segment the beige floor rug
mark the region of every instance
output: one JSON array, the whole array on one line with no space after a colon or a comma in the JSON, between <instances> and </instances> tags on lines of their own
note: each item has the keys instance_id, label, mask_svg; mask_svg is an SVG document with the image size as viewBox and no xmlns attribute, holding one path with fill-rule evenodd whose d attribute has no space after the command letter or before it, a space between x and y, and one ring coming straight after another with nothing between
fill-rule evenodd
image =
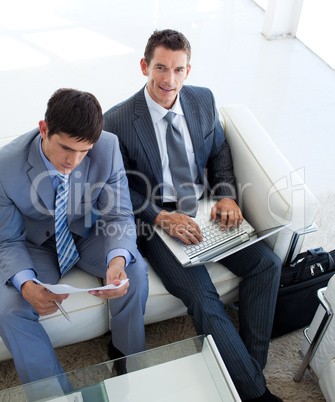
<instances>
[{"instance_id":1,"label":"beige floor rug","mask_svg":"<svg viewBox=\"0 0 335 402\"><path fill-rule=\"evenodd\" d=\"M300 383L294 382L293 377L302 361L298 353L303 339L302 329L289 334L272 340L270 345L268 363L264 371L268 384L269 389L274 393L279 396L286 402L302 402L325 401L317 383L308 370ZM66 371L72 370L108 360L107 347L109 336L101 336L101 337L88 341L56 349L58 357ZM147 349L149 349L192 337L196 335L190 316L185 316L146 326ZM319 197L320 209L315 221L319 227L318 233L312 234L305 240L303 249L322 246L327 250L335 249L335 231L334 218L335 194ZM9 361L0 362L0 390L18 385L19 383L13 362ZM228 306L227 310L236 324L238 319L236 310Z\"/></svg>"}]
</instances>

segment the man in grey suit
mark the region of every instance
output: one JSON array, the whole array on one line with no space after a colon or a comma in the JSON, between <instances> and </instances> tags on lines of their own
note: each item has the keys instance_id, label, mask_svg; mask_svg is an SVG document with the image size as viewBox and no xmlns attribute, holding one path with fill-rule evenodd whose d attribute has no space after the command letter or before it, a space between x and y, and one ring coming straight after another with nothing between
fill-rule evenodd
<instances>
[{"instance_id":1,"label":"man in grey suit","mask_svg":"<svg viewBox=\"0 0 335 402\"><path fill-rule=\"evenodd\" d=\"M242 399L253 401L276 401L281 400L268 390L262 371L266 363L280 274L281 261L262 241L225 259L221 262L243 280L240 285L240 333L238 333L227 315L205 266L182 268L152 229L153 224L160 225L169 233L187 244L197 243L202 240L201 231L192 218L197 206L190 208L191 213L183 213L183 200L198 199L209 193L219 199L211 212L212 219L220 219L223 228L239 225L243 219L242 213L238 206L231 154L220 123L213 96L210 89L183 85L190 72L191 47L187 39L181 33L171 30L157 31L149 38L141 64L142 73L147 77L147 85L129 99L113 107L104 114L104 129L118 135L129 182L131 196L140 234L139 240L141 248L169 292L182 300L193 318L197 334L212 334L228 370ZM179 135L179 145L175 146L174 153L169 153L170 135L173 131ZM181 187L191 187L191 192L182 192ZM168 111L172 113L173 122L168 121ZM190 162L186 166L181 164L181 160ZM184 157L178 152L184 147ZM184 185L179 183L184 177Z\"/></svg>"},{"instance_id":2,"label":"man in grey suit","mask_svg":"<svg viewBox=\"0 0 335 402\"><path fill-rule=\"evenodd\" d=\"M55 284L60 277L63 266L71 251L75 256L65 269L69 269L75 264L79 268L106 280L107 284L120 285L122 280L129 279L123 286L108 290L91 291L92 294L103 299L110 299L112 339L112 348L125 355L145 350L145 337L143 316L148 293L147 265L138 251L136 243L136 229L126 176L117 137L113 134L102 131L102 110L96 98L88 93L70 89L59 89L49 100L44 120L40 121L39 127L19 137L0 150L0 312L0 335L13 357L20 380L25 383L60 374L64 372L47 335L38 320L42 316L54 313L58 308L55 302L61 302L69 296L50 293L32 280L37 277L41 282ZM63 185L63 179L67 180L69 192L62 212L57 205L59 190ZM69 242L62 251L57 225L59 215L64 218L62 232Z\"/></svg>"}]
</instances>

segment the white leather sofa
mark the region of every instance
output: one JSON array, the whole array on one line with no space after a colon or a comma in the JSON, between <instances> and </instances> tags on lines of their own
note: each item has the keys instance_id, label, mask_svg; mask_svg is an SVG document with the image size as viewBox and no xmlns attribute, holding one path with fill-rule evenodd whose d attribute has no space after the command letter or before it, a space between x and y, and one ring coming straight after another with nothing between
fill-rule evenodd
<instances>
[{"instance_id":1,"label":"white leather sofa","mask_svg":"<svg viewBox=\"0 0 335 402\"><path fill-rule=\"evenodd\" d=\"M243 105L231 105L220 108L220 115L232 152L239 193L239 204L247 220L257 229L263 229L290 222L290 227L268 238L267 242L283 261L293 256L300 248L305 230L312 225L318 206L317 201L303 181L284 157L249 109ZM100 336L109 329L109 314L106 302L86 293L75 293L62 303L71 318L72 324L63 317L60 312L39 318L55 347L67 345ZM168 293L155 273L149 265L149 294L145 316L146 324L160 321L185 314L187 310L181 301ZM210 275L221 297L224 302L236 301L238 297L238 285L240 280L219 263L207 264ZM79 287L86 288L99 285L99 281L94 277L74 268L60 281ZM10 354L0 338L0 360L11 358ZM0 146L11 139L0 139Z\"/></svg>"},{"instance_id":2,"label":"white leather sofa","mask_svg":"<svg viewBox=\"0 0 335 402\"><path fill-rule=\"evenodd\" d=\"M317 310L309 327L304 330L305 338L302 344L301 353L304 357L303 361L295 378L296 381L300 381L306 369L309 367L319 381L320 388L327 402L334 402L335 388L335 321L334 317L335 303L335 275L333 275L329 281L326 288L321 289L317 292L321 302Z\"/></svg>"},{"instance_id":3,"label":"white leather sofa","mask_svg":"<svg viewBox=\"0 0 335 402\"><path fill-rule=\"evenodd\" d=\"M335 358L332 358L327 364L323 371L319 381L320 388L327 402L332 402L334 401L335 389Z\"/></svg>"}]
</instances>

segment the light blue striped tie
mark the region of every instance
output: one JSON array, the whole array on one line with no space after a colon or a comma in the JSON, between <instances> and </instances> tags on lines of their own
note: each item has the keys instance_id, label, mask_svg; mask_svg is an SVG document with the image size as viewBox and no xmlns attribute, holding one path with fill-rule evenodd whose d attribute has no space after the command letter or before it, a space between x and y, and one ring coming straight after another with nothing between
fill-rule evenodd
<instances>
[{"instance_id":1,"label":"light blue striped tie","mask_svg":"<svg viewBox=\"0 0 335 402\"><path fill-rule=\"evenodd\" d=\"M79 260L79 254L77 250L71 233L67 224L67 206L69 190L69 175L65 175L58 173L60 180L57 190L55 208L55 232L57 252L60 270L62 276Z\"/></svg>"}]
</instances>

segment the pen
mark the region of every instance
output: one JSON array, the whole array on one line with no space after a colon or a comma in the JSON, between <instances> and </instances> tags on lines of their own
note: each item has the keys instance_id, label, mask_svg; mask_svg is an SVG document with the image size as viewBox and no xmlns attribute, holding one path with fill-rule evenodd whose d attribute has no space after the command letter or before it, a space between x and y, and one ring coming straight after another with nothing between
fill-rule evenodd
<instances>
[{"instance_id":1,"label":"pen","mask_svg":"<svg viewBox=\"0 0 335 402\"><path fill-rule=\"evenodd\" d=\"M65 318L71 323L72 323L72 322L69 316L65 310L61 305L59 302L55 301L55 303Z\"/></svg>"}]
</instances>

